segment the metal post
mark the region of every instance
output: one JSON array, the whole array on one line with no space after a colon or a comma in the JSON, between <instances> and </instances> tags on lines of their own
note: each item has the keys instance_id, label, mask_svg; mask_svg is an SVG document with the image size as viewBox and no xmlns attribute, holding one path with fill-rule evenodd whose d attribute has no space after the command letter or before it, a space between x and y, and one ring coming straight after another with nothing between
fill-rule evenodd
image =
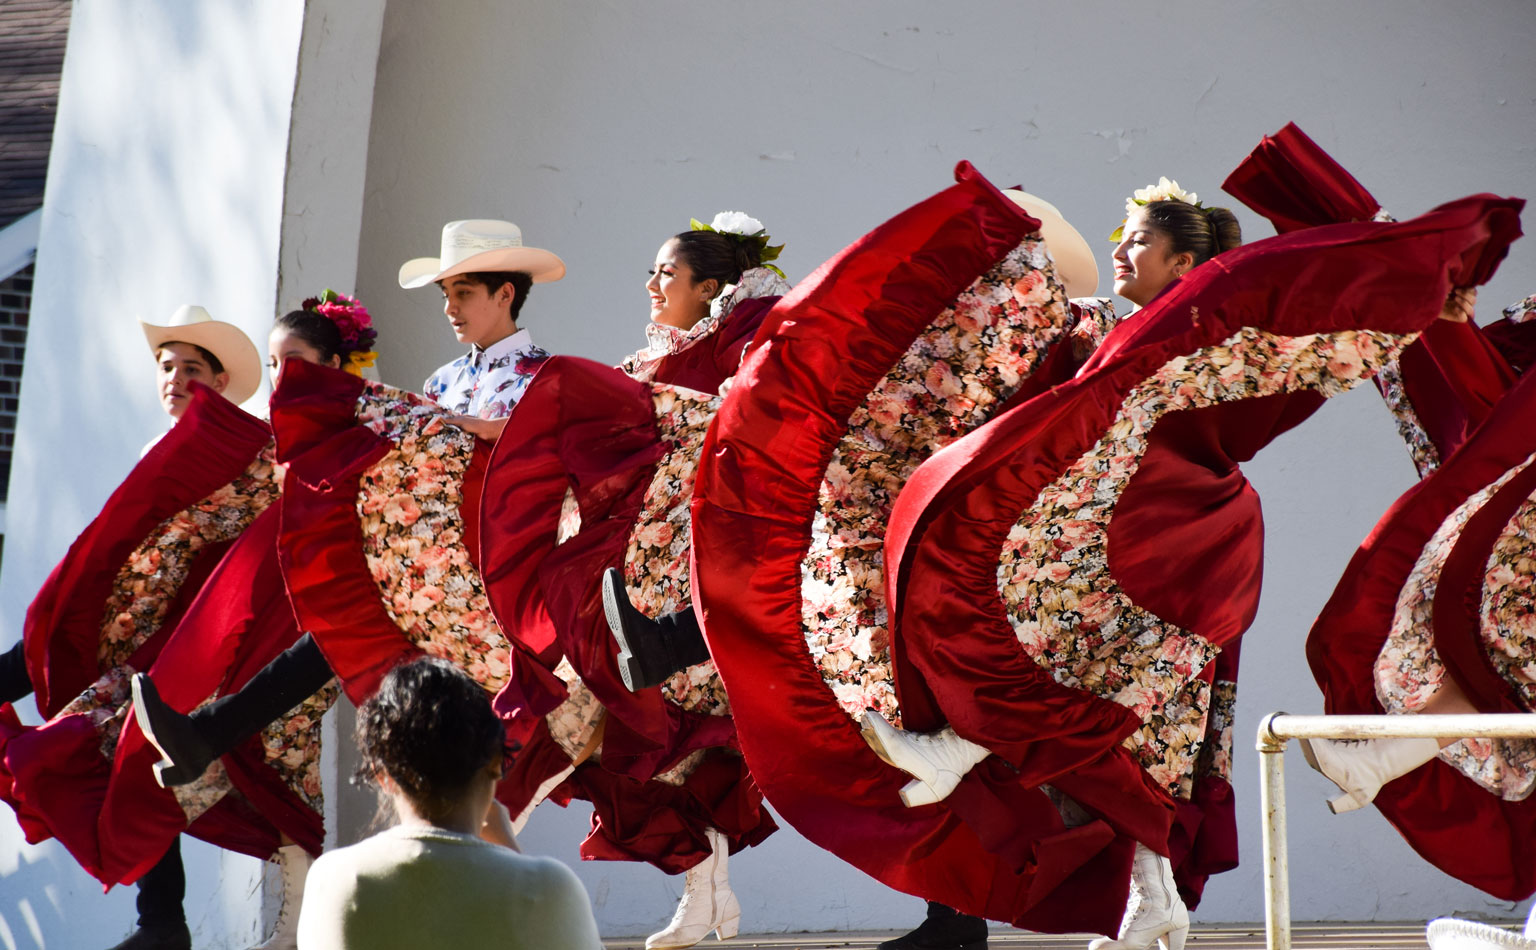
<instances>
[{"instance_id":1,"label":"metal post","mask_svg":"<svg viewBox=\"0 0 1536 950\"><path fill-rule=\"evenodd\" d=\"M1261 768L1261 809L1264 819L1262 843L1265 872L1266 937L1268 950L1291 950L1286 815L1284 796L1284 755L1285 741L1273 735L1271 720L1281 712L1265 718L1258 731Z\"/></svg>"},{"instance_id":2,"label":"metal post","mask_svg":"<svg viewBox=\"0 0 1536 950\"><path fill-rule=\"evenodd\" d=\"M1291 938L1284 788L1284 750L1288 740L1294 738L1376 739L1414 737L1451 738L1483 737L1536 739L1536 714L1418 715L1352 715L1294 716L1274 712L1260 723L1256 746L1261 755L1261 805L1264 816L1263 845L1268 950L1291 950Z\"/></svg>"}]
</instances>

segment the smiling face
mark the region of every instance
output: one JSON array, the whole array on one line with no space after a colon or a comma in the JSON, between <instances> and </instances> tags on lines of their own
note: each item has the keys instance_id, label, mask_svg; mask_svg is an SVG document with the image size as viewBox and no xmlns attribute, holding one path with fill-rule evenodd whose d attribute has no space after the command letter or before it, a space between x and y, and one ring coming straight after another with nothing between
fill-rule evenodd
<instances>
[{"instance_id":1,"label":"smiling face","mask_svg":"<svg viewBox=\"0 0 1536 950\"><path fill-rule=\"evenodd\" d=\"M1186 272L1194 265L1193 255L1187 252L1172 252L1172 238L1165 232L1147 222L1144 209L1137 209L1125 222L1122 240L1113 253L1114 292L1139 306L1144 306L1174 279Z\"/></svg>"},{"instance_id":2,"label":"smiling face","mask_svg":"<svg viewBox=\"0 0 1536 950\"><path fill-rule=\"evenodd\" d=\"M720 289L718 280L711 279L696 283L692 269L678 252L678 241L670 238L658 251L646 288L650 296L651 306L651 320L656 323L688 330L708 315L710 301Z\"/></svg>"},{"instance_id":3,"label":"smiling face","mask_svg":"<svg viewBox=\"0 0 1536 950\"><path fill-rule=\"evenodd\" d=\"M504 283L494 291L464 275L455 275L438 282L444 297L444 313L448 318L458 341L484 349L515 333L518 329L510 311L516 293L511 283Z\"/></svg>"},{"instance_id":4,"label":"smiling face","mask_svg":"<svg viewBox=\"0 0 1536 950\"><path fill-rule=\"evenodd\" d=\"M283 364L288 359L300 359L310 363L340 368L340 357L333 354L328 360L323 358L321 350L305 340L289 328L279 325L273 329L269 337L269 358L268 362L269 374L274 390L278 385Z\"/></svg>"},{"instance_id":5,"label":"smiling face","mask_svg":"<svg viewBox=\"0 0 1536 950\"><path fill-rule=\"evenodd\" d=\"M189 383L196 381L223 393L230 379L227 372L215 372L208 358L200 348L192 344L177 342L164 343L156 352L157 368L157 388L162 406L173 419L179 420L190 403Z\"/></svg>"}]
</instances>

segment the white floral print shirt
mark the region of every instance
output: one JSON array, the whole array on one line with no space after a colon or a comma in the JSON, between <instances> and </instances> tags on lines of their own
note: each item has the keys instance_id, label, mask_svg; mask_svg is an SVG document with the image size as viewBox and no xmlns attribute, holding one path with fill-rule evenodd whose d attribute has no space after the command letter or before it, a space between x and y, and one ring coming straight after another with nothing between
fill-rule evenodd
<instances>
[{"instance_id":1,"label":"white floral print shirt","mask_svg":"<svg viewBox=\"0 0 1536 950\"><path fill-rule=\"evenodd\" d=\"M551 354L534 344L529 330L519 330L510 336L484 349L473 345L469 353L434 372L423 385L423 393L448 411L488 419L505 418L527 388L538 368Z\"/></svg>"}]
</instances>

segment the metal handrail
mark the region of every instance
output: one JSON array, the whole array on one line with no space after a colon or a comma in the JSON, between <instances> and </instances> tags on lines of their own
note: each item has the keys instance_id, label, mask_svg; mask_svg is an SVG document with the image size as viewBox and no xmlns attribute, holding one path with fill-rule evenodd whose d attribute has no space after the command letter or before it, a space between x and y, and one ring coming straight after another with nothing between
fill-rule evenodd
<instances>
[{"instance_id":1,"label":"metal handrail","mask_svg":"<svg viewBox=\"0 0 1536 950\"><path fill-rule=\"evenodd\" d=\"M1256 746L1261 755L1261 806L1264 816L1263 849L1265 884L1267 947L1271 950L1291 950L1291 939L1284 789L1284 750L1289 739L1460 738L1536 738L1536 714L1427 715L1290 715L1279 711L1262 719L1258 730Z\"/></svg>"}]
</instances>

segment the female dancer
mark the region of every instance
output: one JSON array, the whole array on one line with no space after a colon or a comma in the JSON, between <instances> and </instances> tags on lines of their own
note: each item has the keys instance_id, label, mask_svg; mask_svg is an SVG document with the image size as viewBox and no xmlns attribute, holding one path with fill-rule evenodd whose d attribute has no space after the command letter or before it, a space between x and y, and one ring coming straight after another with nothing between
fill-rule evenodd
<instances>
[{"instance_id":1,"label":"female dancer","mask_svg":"<svg viewBox=\"0 0 1536 950\"><path fill-rule=\"evenodd\" d=\"M598 826L581 850L585 857L650 861L669 873L686 872L682 899L670 924L649 938L649 947L690 947L712 930L734 933L739 910L727 874L727 853L761 841L774 827L731 744L729 711L711 668L697 668L665 689L635 696L623 687L590 579L615 562L634 570L643 593L665 609L686 595L687 506L699 441L719 402L713 395L731 377L763 316L788 285L769 263L777 255L759 221L730 211L669 239L659 249L647 288L652 304L647 347L622 362L623 373L578 359L556 357L546 365L509 425L486 483L482 548L498 552L487 564L488 592L498 616L525 641L536 623L519 620L540 613L554 641L539 659L514 653L514 677L497 702L526 746L503 787L502 799L524 816L546 795L562 800L578 794L594 802ZM559 499L570 491L580 512L579 532L556 524ZM529 689L533 669L554 672L542 687ZM602 763L580 764L595 749ZM575 386L581 399L561 398Z\"/></svg>"},{"instance_id":2,"label":"female dancer","mask_svg":"<svg viewBox=\"0 0 1536 950\"><path fill-rule=\"evenodd\" d=\"M147 781L154 756L127 707L123 676L137 666L168 678L189 703L229 689L298 636L275 567L276 486L268 427L202 392L194 392L181 422L157 444L72 552L31 610L35 623L55 623L57 600L77 605L71 612L99 615L104 598L116 626L156 632L153 649L137 648L117 676L107 675L36 733L13 738L4 758L14 777L9 790L32 836L55 835L104 882L159 879L160 865L145 872L144 855L172 849L182 829L215 843L264 858L276 854L284 868L285 908L271 946L289 946L309 848L318 852L321 836L317 724L334 690L293 710L259 740L231 754L200 782L171 794ZM272 356L297 355L338 365L359 347L345 345L336 319L368 321L356 302L329 293L278 320L269 344ZM69 738L99 743L102 759L91 778L49 767ZM154 946L179 936L144 920L129 946ZM126 525L129 516L159 520L167 506L173 511L131 554L126 551L143 529ZM239 466L248 466L234 482L198 500L203 481L226 477ZM251 347L250 367L259 379L260 361ZM179 514L173 509L189 500L197 502ZM126 554L123 571L111 569Z\"/></svg>"},{"instance_id":3,"label":"female dancer","mask_svg":"<svg viewBox=\"0 0 1536 950\"><path fill-rule=\"evenodd\" d=\"M7 704L0 741L7 778L5 794L31 842L57 835L90 871L96 871L95 834L79 820L91 809L73 810L65 803L91 782L60 768L70 750L83 745L88 753L100 727L108 757L120 723L110 714L121 706L127 671L152 661L173 624L160 622L159 612L178 609L173 599L178 584L194 592L227 543L263 505L269 485L248 458L209 466L216 471L190 476L169 461L175 444L195 444L210 435L201 417L179 425L199 402L239 416L227 399L241 401L253 395L260 381L260 358L251 342L238 327L212 319L202 307L184 306L164 325L141 324L156 362L159 401L174 423L171 432L148 443L144 459L73 546L29 609L22 640L0 663L3 697L8 705L36 690L37 706L49 722L37 728L23 726ZM189 941L182 904L185 877L175 836L160 843L138 875L138 926L122 947L181 946ZM160 543L179 535L185 542L176 561L140 581L135 595L120 582L136 583L130 567L159 561ZM198 518L195 510L176 512L211 492L232 510L254 508L224 525ZM110 762L83 759L102 781ZM102 624L103 601L119 608Z\"/></svg>"},{"instance_id":4,"label":"female dancer","mask_svg":"<svg viewBox=\"0 0 1536 950\"><path fill-rule=\"evenodd\" d=\"M1524 654L1523 617L1529 615L1528 548L1534 531L1519 476L1535 446L1526 423L1536 391L1524 379L1536 336L1536 297L1506 309L1505 319L1482 328L1471 322L1470 291L1377 378L1423 480L1390 509L1352 561L1309 636L1308 655L1332 713L1529 711L1529 677L1518 671ZM1448 873L1503 898L1520 901L1536 888L1526 855L1536 834L1530 762L1536 759L1525 741L1420 740L1303 743L1307 759L1344 790L1329 806L1338 813L1374 803L1421 854ZM1226 189L1285 231L1343 220L1385 217L1376 199L1298 129L1290 125L1261 144L1230 178ZM1286 181L1286 189L1255 186L1256 176Z\"/></svg>"},{"instance_id":5,"label":"female dancer","mask_svg":"<svg viewBox=\"0 0 1536 950\"><path fill-rule=\"evenodd\" d=\"M917 476L897 507L904 528L893 544L902 568L896 611L902 691L928 701L929 720L947 718L953 728L931 736L913 737L868 719L873 744L915 779L907 799L941 799L969 779L1034 786L1049 783L1137 845L1133 869L1139 899L1107 947L1143 947L1166 936L1180 944L1188 924L1165 857L1176 800L1188 796L1211 701L1201 672L1252 621L1260 557L1257 504L1236 465L1314 410L1322 398L1360 382L1434 320L1451 287L1484 280L1514 230L1511 203L1485 197L1452 204L1405 225L1356 225L1326 234L1276 238L1233 253L1224 268L1196 272L1168 288L1139 317L1120 326L1075 381L1004 417ZM1388 242L1400 273L1365 277L1356 262ZM1002 754L1020 773L971 770L990 754ZM990 552L954 564L956 549ZM993 619L994 599L1001 599L1006 626Z\"/></svg>"}]
</instances>

